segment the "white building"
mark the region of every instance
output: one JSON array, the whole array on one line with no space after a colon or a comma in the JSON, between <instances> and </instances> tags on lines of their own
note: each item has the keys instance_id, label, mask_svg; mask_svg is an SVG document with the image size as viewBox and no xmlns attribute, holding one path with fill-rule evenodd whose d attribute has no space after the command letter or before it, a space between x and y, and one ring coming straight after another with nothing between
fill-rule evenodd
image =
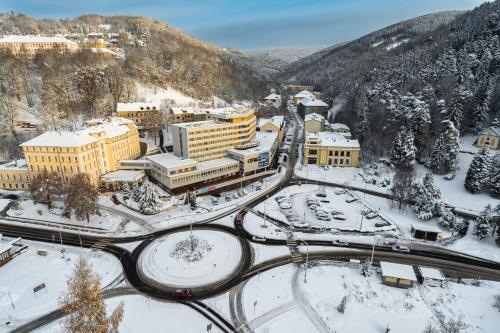
<instances>
[{"instance_id":1,"label":"white building","mask_svg":"<svg viewBox=\"0 0 500 333\"><path fill-rule=\"evenodd\" d=\"M271 105L277 108L279 108L281 104L281 95L279 95L275 93L271 93L271 94L265 97L264 100L264 101L267 105Z\"/></svg>"}]
</instances>

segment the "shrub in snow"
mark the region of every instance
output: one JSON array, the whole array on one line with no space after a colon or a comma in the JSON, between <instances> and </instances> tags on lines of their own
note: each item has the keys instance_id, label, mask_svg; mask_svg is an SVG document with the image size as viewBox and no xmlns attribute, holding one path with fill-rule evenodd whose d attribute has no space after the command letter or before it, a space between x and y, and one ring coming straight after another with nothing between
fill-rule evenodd
<instances>
[{"instance_id":1,"label":"shrub in snow","mask_svg":"<svg viewBox=\"0 0 500 333\"><path fill-rule=\"evenodd\" d=\"M441 209L441 213L439 219L439 223L446 229L451 231L458 232L464 227L464 223L462 218L456 216L449 208L444 207Z\"/></svg>"},{"instance_id":2,"label":"shrub in snow","mask_svg":"<svg viewBox=\"0 0 500 333\"><path fill-rule=\"evenodd\" d=\"M488 180L488 174L489 176L491 158L487 148L483 148L477 153L471 163L467 172L464 185L466 190L472 193L477 193L481 192L484 186Z\"/></svg>"},{"instance_id":3,"label":"shrub in snow","mask_svg":"<svg viewBox=\"0 0 500 333\"><path fill-rule=\"evenodd\" d=\"M495 295L494 298L494 302L493 307L497 309L500 313L500 295Z\"/></svg>"},{"instance_id":4,"label":"shrub in snow","mask_svg":"<svg viewBox=\"0 0 500 333\"><path fill-rule=\"evenodd\" d=\"M367 260L363 262L361 266L361 270L360 271L363 276L367 277L371 276L371 275L373 271L372 263L368 260Z\"/></svg>"},{"instance_id":5,"label":"shrub in snow","mask_svg":"<svg viewBox=\"0 0 500 333\"><path fill-rule=\"evenodd\" d=\"M487 238L491 229L493 221L494 218L492 209L490 205L487 205L483 211L481 212L480 216L476 218L475 223L474 234L477 238L482 239L483 239Z\"/></svg>"},{"instance_id":6,"label":"shrub in snow","mask_svg":"<svg viewBox=\"0 0 500 333\"><path fill-rule=\"evenodd\" d=\"M124 200L128 200L130 198L131 194L131 190L128 184L129 183L124 183L123 187L122 191L123 189L123 198Z\"/></svg>"},{"instance_id":7,"label":"shrub in snow","mask_svg":"<svg viewBox=\"0 0 500 333\"><path fill-rule=\"evenodd\" d=\"M146 182L141 186L140 191L140 196L138 201L139 203L139 208L142 213L149 214L153 214L159 211L163 204L159 196L158 190L156 188L152 183Z\"/></svg>"}]
</instances>

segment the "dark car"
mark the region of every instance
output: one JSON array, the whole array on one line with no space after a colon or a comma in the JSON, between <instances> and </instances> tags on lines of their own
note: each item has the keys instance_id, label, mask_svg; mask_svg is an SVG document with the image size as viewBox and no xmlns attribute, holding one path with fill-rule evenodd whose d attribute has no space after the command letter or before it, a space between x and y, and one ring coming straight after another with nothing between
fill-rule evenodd
<instances>
[{"instance_id":1,"label":"dark car","mask_svg":"<svg viewBox=\"0 0 500 333\"><path fill-rule=\"evenodd\" d=\"M317 198L318 197L325 198L328 196L324 193L316 193Z\"/></svg>"},{"instance_id":2,"label":"dark car","mask_svg":"<svg viewBox=\"0 0 500 333\"><path fill-rule=\"evenodd\" d=\"M177 298L192 298L192 291L188 289L177 289L173 294L174 297Z\"/></svg>"}]
</instances>

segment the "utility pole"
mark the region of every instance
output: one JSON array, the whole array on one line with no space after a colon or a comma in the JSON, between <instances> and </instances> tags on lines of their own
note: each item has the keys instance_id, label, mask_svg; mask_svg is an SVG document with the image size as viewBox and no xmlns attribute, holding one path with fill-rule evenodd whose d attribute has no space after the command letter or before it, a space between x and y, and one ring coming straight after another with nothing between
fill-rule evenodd
<instances>
[{"instance_id":1,"label":"utility pole","mask_svg":"<svg viewBox=\"0 0 500 333\"><path fill-rule=\"evenodd\" d=\"M306 262L305 267L304 280L304 284L307 284L307 279L308 263L308 255L309 253L308 248L308 244L305 240L304 242L306 245Z\"/></svg>"},{"instance_id":2,"label":"utility pole","mask_svg":"<svg viewBox=\"0 0 500 333\"><path fill-rule=\"evenodd\" d=\"M374 251L375 245L378 239L378 236L376 235L375 234L372 248L371 256L370 265L374 264L373 263L374 255Z\"/></svg>"}]
</instances>

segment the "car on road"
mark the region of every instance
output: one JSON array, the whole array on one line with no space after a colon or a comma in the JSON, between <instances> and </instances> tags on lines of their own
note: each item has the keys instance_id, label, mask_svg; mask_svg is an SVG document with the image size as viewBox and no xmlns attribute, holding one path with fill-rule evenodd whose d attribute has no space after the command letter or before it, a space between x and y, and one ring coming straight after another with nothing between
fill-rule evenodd
<instances>
[{"instance_id":1,"label":"car on road","mask_svg":"<svg viewBox=\"0 0 500 333\"><path fill-rule=\"evenodd\" d=\"M345 189L337 189L333 192L337 195L338 195L346 193Z\"/></svg>"},{"instance_id":2,"label":"car on road","mask_svg":"<svg viewBox=\"0 0 500 333\"><path fill-rule=\"evenodd\" d=\"M325 198L328 196L324 193L320 192L315 194L317 195L316 196L321 198Z\"/></svg>"},{"instance_id":3,"label":"car on road","mask_svg":"<svg viewBox=\"0 0 500 333\"><path fill-rule=\"evenodd\" d=\"M239 213L236 215L235 222L237 225L242 225L243 223L243 215L240 213Z\"/></svg>"},{"instance_id":4,"label":"car on road","mask_svg":"<svg viewBox=\"0 0 500 333\"><path fill-rule=\"evenodd\" d=\"M336 214L338 215L333 215L333 218L337 220L341 220L343 221L347 220L347 217L346 216L341 214Z\"/></svg>"},{"instance_id":5,"label":"car on road","mask_svg":"<svg viewBox=\"0 0 500 333\"><path fill-rule=\"evenodd\" d=\"M192 298L192 291L188 289L178 289L174 291L173 296L175 298Z\"/></svg>"},{"instance_id":6,"label":"car on road","mask_svg":"<svg viewBox=\"0 0 500 333\"><path fill-rule=\"evenodd\" d=\"M252 236L252 240L254 241L261 242L265 242L267 239L265 237L257 236Z\"/></svg>"},{"instance_id":7,"label":"car on road","mask_svg":"<svg viewBox=\"0 0 500 333\"><path fill-rule=\"evenodd\" d=\"M346 199L347 204L348 203L351 203L356 201L359 199L355 197L350 197Z\"/></svg>"},{"instance_id":8,"label":"car on road","mask_svg":"<svg viewBox=\"0 0 500 333\"><path fill-rule=\"evenodd\" d=\"M336 240L332 241L332 243L334 246L344 247L348 247L349 245L349 243L345 241L340 240Z\"/></svg>"},{"instance_id":9,"label":"car on road","mask_svg":"<svg viewBox=\"0 0 500 333\"><path fill-rule=\"evenodd\" d=\"M406 246L399 244L395 244L391 246L392 251L397 252L409 253L410 251L410 249Z\"/></svg>"}]
</instances>

